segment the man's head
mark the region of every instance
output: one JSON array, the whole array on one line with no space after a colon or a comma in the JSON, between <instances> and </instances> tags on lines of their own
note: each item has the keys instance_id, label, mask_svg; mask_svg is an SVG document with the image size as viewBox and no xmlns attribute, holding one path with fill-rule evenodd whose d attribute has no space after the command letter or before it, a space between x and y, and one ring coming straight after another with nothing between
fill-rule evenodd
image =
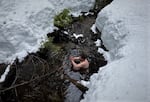
<instances>
[{"instance_id":1,"label":"man's head","mask_svg":"<svg viewBox=\"0 0 150 102\"><path fill-rule=\"evenodd\" d=\"M83 52L81 52L80 56L82 59L86 59L87 57L87 55Z\"/></svg>"}]
</instances>

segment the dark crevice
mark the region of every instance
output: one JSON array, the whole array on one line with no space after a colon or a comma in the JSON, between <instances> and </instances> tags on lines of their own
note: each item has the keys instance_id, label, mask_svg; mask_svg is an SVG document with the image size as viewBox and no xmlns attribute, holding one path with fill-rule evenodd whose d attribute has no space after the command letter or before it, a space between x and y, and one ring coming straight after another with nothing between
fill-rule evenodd
<instances>
[{"instance_id":1,"label":"dark crevice","mask_svg":"<svg viewBox=\"0 0 150 102\"><path fill-rule=\"evenodd\" d=\"M97 34L94 34L90 29L90 28L95 22L95 20L99 11L113 0L96 0L97 4L96 2L94 9L89 11L94 13L94 15L82 16L73 18L73 23L70 25L64 28L60 28L59 30L56 30L52 33L47 34L48 38L52 37L53 38L52 45L55 46L59 47L59 51L49 47L41 48L40 49L37 53L32 53L27 56L22 62L18 62L18 60L16 60L12 66L10 71L7 77L6 76L6 81L2 83L0 83L0 102L65 102L66 99L67 101L67 94L70 97L78 99L76 97L71 96L66 92L75 90L69 89L70 85L72 85L72 82L67 79L67 81L64 77L66 73L73 81L84 79L85 80L89 80L90 76L94 73L98 72L99 68L107 64L107 62L104 58L103 55L97 52L98 48L98 47L95 46L94 42L98 39L102 40L101 39L101 33L97 31ZM88 54L88 59L90 62L89 73L81 73L77 74L76 72L72 71L71 66L69 59L70 54L71 55L72 50L77 50L86 51L84 52ZM1 63L0 68L0 75L3 73L7 65ZM81 37L77 39L73 36L74 32L76 34L83 34L83 37ZM106 47L104 46L102 41L100 47L106 51L108 51ZM83 96L84 92L81 92L79 96L78 95L79 100L83 98ZM76 90L82 91L76 86L73 86L78 88ZM82 76L80 77L78 76L76 80L76 75L78 75ZM69 72L67 69L67 72L65 68L69 68ZM8 88L12 88L5 91L4 90ZM74 73L75 77L71 75L73 75ZM19 85L15 87L14 88L15 85ZM74 102L78 102L80 101L76 101ZM78 94L80 93L75 93Z\"/></svg>"}]
</instances>

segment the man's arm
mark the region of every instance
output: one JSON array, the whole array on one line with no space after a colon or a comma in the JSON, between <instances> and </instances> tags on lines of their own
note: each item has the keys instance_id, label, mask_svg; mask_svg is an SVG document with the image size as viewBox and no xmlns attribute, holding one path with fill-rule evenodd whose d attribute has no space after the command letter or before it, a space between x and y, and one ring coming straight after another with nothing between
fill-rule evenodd
<instances>
[{"instance_id":1,"label":"man's arm","mask_svg":"<svg viewBox=\"0 0 150 102\"><path fill-rule=\"evenodd\" d=\"M74 60L71 60L72 63L75 70L81 70L79 69L85 66L85 62L82 62L78 64L75 63Z\"/></svg>"},{"instance_id":2,"label":"man's arm","mask_svg":"<svg viewBox=\"0 0 150 102\"><path fill-rule=\"evenodd\" d=\"M71 60L80 60L80 57L75 57L71 56L70 59Z\"/></svg>"}]
</instances>

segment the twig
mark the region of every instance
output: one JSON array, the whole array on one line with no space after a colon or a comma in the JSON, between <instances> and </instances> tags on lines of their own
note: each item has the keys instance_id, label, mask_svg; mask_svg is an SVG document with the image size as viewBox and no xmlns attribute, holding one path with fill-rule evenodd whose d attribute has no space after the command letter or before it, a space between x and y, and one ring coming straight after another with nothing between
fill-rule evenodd
<instances>
[{"instance_id":1,"label":"twig","mask_svg":"<svg viewBox=\"0 0 150 102\"><path fill-rule=\"evenodd\" d=\"M33 65L33 70L34 70L31 78L32 80L35 72L35 64L33 60L33 58L31 61Z\"/></svg>"},{"instance_id":2,"label":"twig","mask_svg":"<svg viewBox=\"0 0 150 102\"><path fill-rule=\"evenodd\" d=\"M18 95L16 87L15 89L15 93L17 98L18 98Z\"/></svg>"},{"instance_id":3,"label":"twig","mask_svg":"<svg viewBox=\"0 0 150 102\"><path fill-rule=\"evenodd\" d=\"M73 83L74 85L82 91L84 92L88 90L89 89L80 83L78 83L78 80L73 79L68 76L68 75L63 72L65 71L61 71L64 66L65 65L68 63L64 63L61 67L58 67L60 68L53 71L54 72L48 73L46 74L36 78L29 81L24 82L10 87L0 91L0 93L7 91L14 88L18 88L17 87L25 85L35 81L39 79L41 79L50 75L56 72L57 71L59 71L63 73L61 74L65 74L64 75L63 79L66 80L66 79Z\"/></svg>"},{"instance_id":4,"label":"twig","mask_svg":"<svg viewBox=\"0 0 150 102\"><path fill-rule=\"evenodd\" d=\"M78 80L73 79L69 77L69 76L65 74L64 77L64 79L66 79L73 83L73 84L83 92L87 91L89 89L87 87L78 82Z\"/></svg>"},{"instance_id":5,"label":"twig","mask_svg":"<svg viewBox=\"0 0 150 102\"><path fill-rule=\"evenodd\" d=\"M44 64L44 62L47 62L41 58L40 58L37 56L31 55L38 60L39 60L39 61L42 65L43 68L41 69L45 69Z\"/></svg>"},{"instance_id":6,"label":"twig","mask_svg":"<svg viewBox=\"0 0 150 102\"><path fill-rule=\"evenodd\" d=\"M16 73L16 76L12 84L10 85L13 86L14 85L18 77L17 74L17 66L15 61L15 67L16 71L15 69Z\"/></svg>"},{"instance_id":7,"label":"twig","mask_svg":"<svg viewBox=\"0 0 150 102\"><path fill-rule=\"evenodd\" d=\"M44 73L47 72L46 68L49 68L49 65L47 61L39 57L38 56L32 55L34 58L38 59L42 64L43 65ZM45 64L46 64L46 65ZM46 66L46 67L45 67Z\"/></svg>"},{"instance_id":8,"label":"twig","mask_svg":"<svg viewBox=\"0 0 150 102\"><path fill-rule=\"evenodd\" d=\"M58 69L57 69L50 73L48 73L39 77L32 80L21 83L13 86L0 91L0 93L7 91L14 88L28 84L35 81L39 79L41 79L50 75L54 73L55 73L55 71L59 70L63 67L62 66Z\"/></svg>"}]
</instances>

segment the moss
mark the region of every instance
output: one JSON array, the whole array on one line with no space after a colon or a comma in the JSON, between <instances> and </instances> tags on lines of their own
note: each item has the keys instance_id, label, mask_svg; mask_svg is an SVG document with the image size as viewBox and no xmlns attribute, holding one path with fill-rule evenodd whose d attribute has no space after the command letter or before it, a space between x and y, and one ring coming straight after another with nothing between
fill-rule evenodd
<instances>
[{"instance_id":1,"label":"moss","mask_svg":"<svg viewBox=\"0 0 150 102\"><path fill-rule=\"evenodd\" d=\"M49 41L46 41L43 45L44 48L48 50L52 50L50 51L55 52L57 53L59 50L60 52L61 47L53 43L53 37L49 37L48 40Z\"/></svg>"},{"instance_id":2,"label":"moss","mask_svg":"<svg viewBox=\"0 0 150 102\"><path fill-rule=\"evenodd\" d=\"M54 25L58 27L63 27L67 26L73 21L71 15L69 15L70 11L68 9L64 9L62 12L54 17Z\"/></svg>"},{"instance_id":3,"label":"moss","mask_svg":"<svg viewBox=\"0 0 150 102\"><path fill-rule=\"evenodd\" d=\"M84 20L84 16L79 16L79 20L82 21Z\"/></svg>"}]
</instances>

